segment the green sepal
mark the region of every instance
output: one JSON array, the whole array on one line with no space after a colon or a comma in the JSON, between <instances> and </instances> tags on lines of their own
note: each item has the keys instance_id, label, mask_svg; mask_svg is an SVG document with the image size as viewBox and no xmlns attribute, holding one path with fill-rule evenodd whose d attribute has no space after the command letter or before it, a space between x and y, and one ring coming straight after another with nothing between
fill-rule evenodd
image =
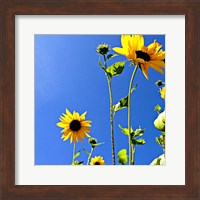
<instances>
[{"instance_id":1,"label":"green sepal","mask_svg":"<svg viewBox=\"0 0 200 200\"><path fill-rule=\"evenodd\" d=\"M118 153L118 162L123 165L126 165L127 161L128 163L128 159L127 150L125 149L121 149Z\"/></svg>"}]
</instances>

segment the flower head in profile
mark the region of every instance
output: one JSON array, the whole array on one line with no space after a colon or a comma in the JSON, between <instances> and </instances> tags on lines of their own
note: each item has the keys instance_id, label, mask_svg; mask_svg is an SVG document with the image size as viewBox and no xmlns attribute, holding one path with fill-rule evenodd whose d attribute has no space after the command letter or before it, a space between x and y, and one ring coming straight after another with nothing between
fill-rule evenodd
<instances>
[{"instance_id":1,"label":"flower head in profile","mask_svg":"<svg viewBox=\"0 0 200 200\"><path fill-rule=\"evenodd\" d=\"M74 110L73 115L67 108L66 110L66 114L64 114L59 118L60 120L61 121L57 123L57 127L58 126L64 129L61 132L63 133L62 138L65 141L70 138L70 143L72 143L72 140L75 144L77 141L81 141L82 143L82 139L85 137L89 137L91 136L86 133L91 131L89 129L91 122L90 120L85 120L85 117L87 112L85 112L81 115L79 115L79 113L75 111Z\"/></svg>"},{"instance_id":2,"label":"flower head in profile","mask_svg":"<svg viewBox=\"0 0 200 200\"><path fill-rule=\"evenodd\" d=\"M122 34L121 39L122 48L118 47L113 48L113 50L122 55L126 56L128 60L132 61L135 65L139 66L143 73L146 78L148 79L148 71L149 67L150 67L159 72L163 74L162 68L166 67L165 66L165 62L163 61L165 58L165 52L161 50L162 45L159 44L156 40L148 46L149 47L144 46L144 39L142 35L131 35L133 36L127 35L123 35Z\"/></svg>"},{"instance_id":3,"label":"flower head in profile","mask_svg":"<svg viewBox=\"0 0 200 200\"><path fill-rule=\"evenodd\" d=\"M160 92L161 98L165 99L166 95L166 88L164 87L163 86L160 90Z\"/></svg>"},{"instance_id":4,"label":"flower head in profile","mask_svg":"<svg viewBox=\"0 0 200 200\"><path fill-rule=\"evenodd\" d=\"M95 157L91 159L90 165L105 165L105 160L104 162L103 157L99 156L95 156Z\"/></svg>"}]
</instances>

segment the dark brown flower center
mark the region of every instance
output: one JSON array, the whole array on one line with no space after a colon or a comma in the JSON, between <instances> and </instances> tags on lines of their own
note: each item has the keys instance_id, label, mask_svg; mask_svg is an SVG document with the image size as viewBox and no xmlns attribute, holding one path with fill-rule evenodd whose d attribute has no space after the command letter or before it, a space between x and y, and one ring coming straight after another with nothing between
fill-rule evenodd
<instances>
[{"instance_id":1,"label":"dark brown flower center","mask_svg":"<svg viewBox=\"0 0 200 200\"><path fill-rule=\"evenodd\" d=\"M73 131L77 131L81 129L81 126L80 121L76 120L73 120L70 124L70 129Z\"/></svg>"},{"instance_id":2,"label":"dark brown flower center","mask_svg":"<svg viewBox=\"0 0 200 200\"><path fill-rule=\"evenodd\" d=\"M99 162L95 162L95 165L100 165L100 163Z\"/></svg>"},{"instance_id":3,"label":"dark brown flower center","mask_svg":"<svg viewBox=\"0 0 200 200\"><path fill-rule=\"evenodd\" d=\"M137 58L139 58L143 59L143 60L148 62L149 60L150 62L150 57L148 53L140 51L136 51Z\"/></svg>"}]
</instances>

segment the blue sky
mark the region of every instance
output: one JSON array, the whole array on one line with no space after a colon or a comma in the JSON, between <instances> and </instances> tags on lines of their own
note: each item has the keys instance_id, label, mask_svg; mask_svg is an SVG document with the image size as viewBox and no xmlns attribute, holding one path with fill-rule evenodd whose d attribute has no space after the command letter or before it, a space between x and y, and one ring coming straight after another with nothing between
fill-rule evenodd
<instances>
[{"instance_id":1,"label":"blue sky","mask_svg":"<svg viewBox=\"0 0 200 200\"><path fill-rule=\"evenodd\" d=\"M75 110L81 114L87 110L86 119L92 120L92 124L90 136L97 138L98 142L105 142L105 144L95 148L93 156L102 156L106 164L111 165L111 147L109 113L109 96L106 78L104 72L98 65L99 56L96 51L96 47L102 43L107 43L112 47L121 47L121 35L35 35L35 165L69 165L72 160L73 145L68 140L64 142L61 139L61 128L56 126L60 116L67 108L72 112ZM144 145L136 146L135 161L135 165L148 165L155 158L162 154L162 148L155 142L155 137L160 135L160 132L154 127L153 122L156 118L157 114L154 110L155 105L159 103L164 110L165 102L161 99L155 82L160 79L164 81L165 76L150 68L149 71L149 80L146 80L140 69L137 72L133 85L138 84L137 90L132 94L131 101L131 114L132 112L131 124L134 130L140 126L146 129L143 137L147 143ZM128 94L129 81L134 68L127 63L123 72L120 76L117 76L112 79L113 97L113 102L117 103L120 99ZM118 123L123 127L127 127L127 108L117 112L115 116L115 143L116 153L125 147L128 151L128 138L121 131L118 127ZM145 35L145 46L151 43L156 39L159 43L163 45L162 49L165 50L165 35ZM87 151L91 151L86 137L83 143L77 142L77 151L84 147ZM109 61L108 66L117 61L122 61L127 59L123 56L117 56ZM83 161L87 161L87 155L82 151L78 160ZM110 53L114 53L111 49Z\"/></svg>"}]
</instances>

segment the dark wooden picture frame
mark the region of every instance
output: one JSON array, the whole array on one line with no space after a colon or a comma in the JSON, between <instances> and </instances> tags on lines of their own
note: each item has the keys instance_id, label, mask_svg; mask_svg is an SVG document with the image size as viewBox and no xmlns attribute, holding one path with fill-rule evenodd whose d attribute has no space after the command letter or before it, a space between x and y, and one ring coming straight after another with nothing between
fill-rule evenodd
<instances>
[{"instance_id":1,"label":"dark wooden picture frame","mask_svg":"<svg viewBox=\"0 0 200 200\"><path fill-rule=\"evenodd\" d=\"M0 0L0 45L1 49L0 54L0 93L1 100L0 109L1 113L0 122L0 163L0 199L6 200L17 199L113 199L200 199L200 181L199 177L200 151L199 146L200 142L199 131L199 88L200 53L199 49L200 45L200 0L186 1L163 1L159 0L141 1L104 0L100 1L92 0L79 0L75 1L59 0ZM150 185L142 186L111 186L107 185L101 186L94 185L86 186L81 185L71 186L39 186L15 185L15 16L18 15L185 15L186 24L185 55L186 62L185 73L185 90L186 94L185 99L185 130L186 150L185 148L186 162L185 164L186 168L186 184L182 186L177 185L159 186Z\"/></svg>"}]
</instances>

